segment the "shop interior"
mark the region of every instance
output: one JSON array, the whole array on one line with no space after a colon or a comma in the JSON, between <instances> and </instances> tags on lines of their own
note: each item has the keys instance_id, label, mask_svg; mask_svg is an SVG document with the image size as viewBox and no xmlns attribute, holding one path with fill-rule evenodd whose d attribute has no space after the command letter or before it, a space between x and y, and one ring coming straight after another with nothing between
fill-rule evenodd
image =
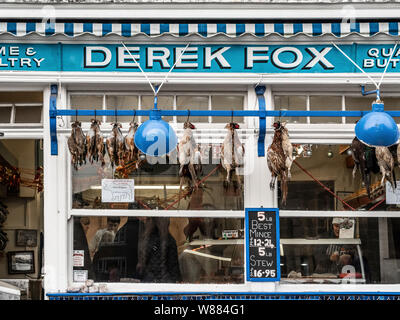
<instances>
[{"instance_id":1,"label":"shop interior","mask_svg":"<svg viewBox=\"0 0 400 320\"><path fill-rule=\"evenodd\" d=\"M42 266L43 244L43 141L39 139L4 139L0 139L0 283L5 283L19 289L21 294L20 299L42 299ZM0 132L5 131L9 128L39 128L43 126L42 116L43 92L0 92Z\"/></svg>"}]
</instances>

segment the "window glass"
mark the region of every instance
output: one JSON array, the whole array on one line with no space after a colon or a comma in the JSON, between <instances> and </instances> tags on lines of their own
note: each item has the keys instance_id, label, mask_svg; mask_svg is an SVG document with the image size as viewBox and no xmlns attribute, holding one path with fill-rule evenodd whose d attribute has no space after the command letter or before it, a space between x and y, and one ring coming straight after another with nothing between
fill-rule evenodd
<instances>
[{"instance_id":1,"label":"window glass","mask_svg":"<svg viewBox=\"0 0 400 320\"><path fill-rule=\"evenodd\" d=\"M27 92L23 91L17 91L7 92L3 91L1 92L0 93L0 103L42 103L43 101L43 92L39 91L34 92L28 91Z\"/></svg>"},{"instance_id":2,"label":"window glass","mask_svg":"<svg viewBox=\"0 0 400 320\"><path fill-rule=\"evenodd\" d=\"M42 107L40 106L16 106L15 109L15 123L41 123L42 115Z\"/></svg>"},{"instance_id":3,"label":"window glass","mask_svg":"<svg viewBox=\"0 0 400 320\"><path fill-rule=\"evenodd\" d=\"M215 95L211 97L212 109L215 110L243 110L244 100L244 96L233 96L219 95ZM211 122L218 123L227 123L231 122L231 117L213 117ZM240 123L244 123L243 117L233 117L233 122Z\"/></svg>"},{"instance_id":4,"label":"window glass","mask_svg":"<svg viewBox=\"0 0 400 320\"><path fill-rule=\"evenodd\" d=\"M275 95L274 100L275 110L280 110L284 111L289 110L298 110L307 111L307 97L303 96L287 95L288 96ZM279 121L287 121L290 123L307 123L307 117L281 117Z\"/></svg>"},{"instance_id":5,"label":"window glass","mask_svg":"<svg viewBox=\"0 0 400 320\"><path fill-rule=\"evenodd\" d=\"M281 252L281 260L282 282L297 283L328 283L339 284L348 283L363 284L367 283L378 284L400 284L400 275L398 271L399 253L398 239L400 230L400 218L362 218L326 217L328 218L280 218Z\"/></svg>"},{"instance_id":6,"label":"window glass","mask_svg":"<svg viewBox=\"0 0 400 320\"><path fill-rule=\"evenodd\" d=\"M369 97L345 97L345 101L346 111L371 111L372 109L372 104L373 100ZM349 117L347 118L346 119L346 123L350 123L352 124L356 123L357 120L361 119L361 117Z\"/></svg>"},{"instance_id":7,"label":"window glass","mask_svg":"<svg viewBox=\"0 0 400 320\"><path fill-rule=\"evenodd\" d=\"M70 105L71 109L92 110L102 110L103 108L103 96L101 95L71 95L70 98ZM89 122L95 117L93 116L79 116L78 119L83 122ZM98 119L102 119L102 116L97 116Z\"/></svg>"},{"instance_id":8,"label":"window glass","mask_svg":"<svg viewBox=\"0 0 400 320\"><path fill-rule=\"evenodd\" d=\"M73 271L88 270L88 279L93 279L97 282L188 283L244 283L244 274L243 219L235 218L179 218L157 217L74 217L74 229L73 250L78 253L83 251L84 257L74 264ZM226 238L225 230L235 230L233 238Z\"/></svg>"},{"instance_id":9,"label":"window glass","mask_svg":"<svg viewBox=\"0 0 400 320\"><path fill-rule=\"evenodd\" d=\"M342 111L342 96L310 96L310 110L321 111L333 111L331 110ZM310 117L310 123L342 123L342 118L340 117Z\"/></svg>"},{"instance_id":10,"label":"window glass","mask_svg":"<svg viewBox=\"0 0 400 320\"><path fill-rule=\"evenodd\" d=\"M11 113L12 107L0 107L0 123L10 123L11 119Z\"/></svg>"},{"instance_id":11,"label":"window glass","mask_svg":"<svg viewBox=\"0 0 400 320\"><path fill-rule=\"evenodd\" d=\"M382 99L384 103L385 110L389 110L398 111L400 110L400 97L383 97ZM400 119L400 117L394 117L394 120L397 122L395 123L399 123Z\"/></svg>"},{"instance_id":12,"label":"window glass","mask_svg":"<svg viewBox=\"0 0 400 320\"><path fill-rule=\"evenodd\" d=\"M198 110L208 110L209 108L209 97L207 96L198 96L184 95L180 95L182 96L177 96L177 110L191 110L189 109ZM198 122L208 123L208 117L198 117L190 116L190 121L194 124ZM188 117L177 117L177 121L180 122L185 122L187 118Z\"/></svg>"},{"instance_id":13,"label":"window glass","mask_svg":"<svg viewBox=\"0 0 400 320\"><path fill-rule=\"evenodd\" d=\"M157 104L157 108L161 110L173 110L174 106L174 100L173 96L163 96L159 95L158 98ZM155 108L154 107L154 96L142 96L142 109L147 109L147 110ZM165 116L164 115L163 120L168 122L173 121L173 117L171 116Z\"/></svg>"},{"instance_id":14,"label":"window glass","mask_svg":"<svg viewBox=\"0 0 400 320\"><path fill-rule=\"evenodd\" d=\"M200 185L195 189L190 175L184 166L182 173L182 190L180 191L181 180L179 175L180 167L178 162L176 149L167 157L154 158L148 157L143 160L127 162L123 165L112 169L107 152L105 156L105 166L101 167L100 161L92 164L88 161L77 170L72 169L73 191L73 208L133 209L138 208L142 209L201 210L244 210L243 199L244 194L242 164L233 172L229 182L226 182L226 172L220 165L221 144L198 144L198 148L201 165L195 165L195 171L197 175L196 181ZM134 205L127 203L116 203L102 202L102 179L111 179L113 178L134 179L134 191L135 201Z\"/></svg>"},{"instance_id":15,"label":"window glass","mask_svg":"<svg viewBox=\"0 0 400 320\"><path fill-rule=\"evenodd\" d=\"M370 197L368 197L368 193L358 168L353 179L354 162L349 149L349 145L328 145L316 144L311 146L311 153L303 151L300 157L296 158L291 168L291 178L288 182L288 191L286 204L282 205L282 197L280 185L278 191L280 209L291 210L335 210L339 211L348 210L391 210L396 209L396 198L391 188L385 185L381 185L381 176L373 148L368 149L365 155L368 161L368 170L370 178ZM294 144L295 153L310 147L310 145L300 145ZM399 168L395 167L395 172L396 178L400 176ZM385 192L388 192L386 201L384 197ZM310 194L317 195L310 197Z\"/></svg>"},{"instance_id":16,"label":"window glass","mask_svg":"<svg viewBox=\"0 0 400 320\"><path fill-rule=\"evenodd\" d=\"M133 109L137 110L138 108L138 98L137 96L129 95L107 95L106 98L106 108L109 110L133 110ZM134 118L131 116L118 116L117 119L118 122L129 122ZM113 122L115 121L115 117L113 116L107 116L106 119L107 122Z\"/></svg>"}]
</instances>

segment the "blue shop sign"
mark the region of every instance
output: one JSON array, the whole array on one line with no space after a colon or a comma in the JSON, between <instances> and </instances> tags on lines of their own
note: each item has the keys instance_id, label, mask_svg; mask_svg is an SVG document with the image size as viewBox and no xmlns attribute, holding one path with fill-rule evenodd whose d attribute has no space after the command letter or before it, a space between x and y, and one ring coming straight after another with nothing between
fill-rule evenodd
<instances>
[{"instance_id":1,"label":"blue shop sign","mask_svg":"<svg viewBox=\"0 0 400 320\"><path fill-rule=\"evenodd\" d=\"M126 45L129 53L122 44L0 44L0 70L47 71L91 72L95 71L110 72L141 72L136 63L139 63L142 69L147 72L168 72L176 62L173 72L230 73L359 73L360 71L353 65L333 46L329 44L323 45L248 45L244 44L236 45L191 45L184 51L186 45L138 45L132 44ZM392 45L355 44L339 46L342 50L362 68L369 72L382 72L389 60L393 49ZM387 72L396 72L400 66L400 47L394 53Z\"/></svg>"}]
</instances>

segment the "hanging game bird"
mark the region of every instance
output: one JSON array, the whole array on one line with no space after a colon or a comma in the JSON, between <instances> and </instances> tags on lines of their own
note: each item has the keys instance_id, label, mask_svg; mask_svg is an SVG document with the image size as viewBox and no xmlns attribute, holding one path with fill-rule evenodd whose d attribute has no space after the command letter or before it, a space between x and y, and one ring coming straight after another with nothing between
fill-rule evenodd
<instances>
[{"instance_id":1,"label":"hanging game bird","mask_svg":"<svg viewBox=\"0 0 400 320\"><path fill-rule=\"evenodd\" d=\"M376 151L374 147L368 146L355 137L352 142L351 147L352 157L355 163L352 174L354 180L356 172L359 169L361 176L363 185L364 185L367 191L368 197L371 198L371 193L370 189L371 181L371 174L373 173L377 174L380 170L377 160L376 155Z\"/></svg>"},{"instance_id":2,"label":"hanging game bird","mask_svg":"<svg viewBox=\"0 0 400 320\"><path fill-rule=\"evenodd\" d=\"M273 140L267 151L267 161L268 167L271 173L270 189L273 190L275 189L275 184L277 177L280 177L281 182L282 198L282 204L285 205L286 203L288 188L287 181L288 183L288 168L286 164L287 157L284 150L282 142L284 133L283 132L281 123L278 121L273 124L274 129L274 133Z\"/></svg>"},{"instance_id":3,"label":"hanging game bird","mask_svg":"<svg viewBox=\"0 0 400 320\"><path fill-rule=\"evenodd\" d=\"M379 147L375 147L376 156L380 169L382 176L381 183L382 187L386 179L391 185L393 190L397 189L396 188L396 180L394 172L395 161L392 154L389 149L388 147L384 147L378 146Z\"/></svg>"}]
</instances>

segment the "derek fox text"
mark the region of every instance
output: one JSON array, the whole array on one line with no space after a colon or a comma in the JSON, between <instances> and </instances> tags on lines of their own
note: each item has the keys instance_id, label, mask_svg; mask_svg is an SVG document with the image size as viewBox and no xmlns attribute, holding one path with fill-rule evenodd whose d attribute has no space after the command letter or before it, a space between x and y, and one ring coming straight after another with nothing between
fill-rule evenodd
<instances>
[{"instance_id":1,"label":"derek fox text","mask_svg":"<svg viewBox=\"0 0 400 320\"><path fill-rule=\"evenodd\" d=\"M268 65L273 69L289 70L300 67L304 70L309 70L319 66L326 70L335 68L333 63L329 61L327 56L333 47L316 48L307 46L302 49L295 47L278 47L260 46L256 47L248 46L238 48L238 47L223 46L219 47L200 46L186 47L164 47L160 46L154 47L150 46L146 47L132 46L126 47L86 46L84 49L84 68L106 68L112 66L118 69L125 68L135 69L141 67L145 69L150 69L157 68L161 70L169 70L173 65L175 70L183 69L190 70L213 70L234 69L239 67L246 70L251 69L257 65Z\"/></svg>"}]
</instances>

